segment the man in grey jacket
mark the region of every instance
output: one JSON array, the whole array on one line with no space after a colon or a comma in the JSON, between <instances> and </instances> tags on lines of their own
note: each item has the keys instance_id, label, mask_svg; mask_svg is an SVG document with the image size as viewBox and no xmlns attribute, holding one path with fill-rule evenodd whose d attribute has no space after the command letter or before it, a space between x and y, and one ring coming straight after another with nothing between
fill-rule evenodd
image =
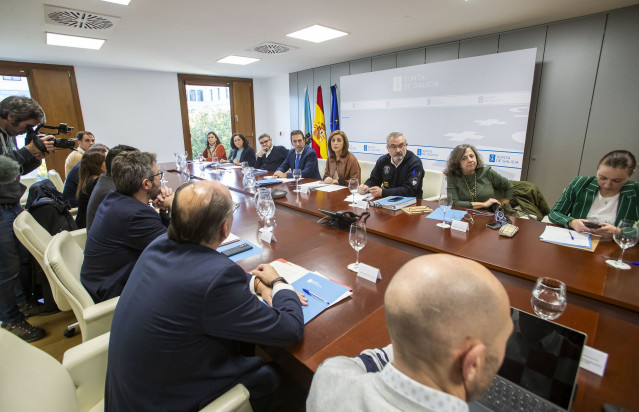
<instances>
[{"instance_id":1,"label":"man in grey jacket","mask_svg":"<svg viewBox=\"0 0 639 412\"><path fill-rule=\"evenodd\" d=\"M353 358L337 357L326 360L318 369L314 377L307 402L307 411L448 411L468 411L466 402L479 399L490 386L503 360L507 341L512 331L508 297L502 285L486 268L470 260L443 254L433 254L412 259L400 269L389 284L385 296L385 315L392 344L382 349L370 349Z\"/></svg>"}]
</instances>

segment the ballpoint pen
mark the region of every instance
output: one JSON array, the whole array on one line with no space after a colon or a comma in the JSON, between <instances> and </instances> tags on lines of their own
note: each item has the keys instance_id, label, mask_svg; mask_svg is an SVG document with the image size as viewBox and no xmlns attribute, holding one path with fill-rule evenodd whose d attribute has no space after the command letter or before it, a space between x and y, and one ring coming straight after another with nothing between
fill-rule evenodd
<instances>
[{"instance_id":1,"label":"ballpoint pen","mask_svg":"<svg viewBox=\"0 0 639 412\"><path fill-rule=\"evenodd\" d=\"M307 289L303 289L304 293L305 293L318 299L323 301L324 302L328 305L330 304L330 302L323 298L311 292Z\"/></svg>"},{"instance_id":2,"label":"ballpoint pen","mask_svg":"<svg viewBox=\"0 0 639 412\"><path fill-rule=\"evenodd\" d=\"M568 230L570 236L573 241L574 239L574 238L570 230Z\"/></svg>"}]
</instances>

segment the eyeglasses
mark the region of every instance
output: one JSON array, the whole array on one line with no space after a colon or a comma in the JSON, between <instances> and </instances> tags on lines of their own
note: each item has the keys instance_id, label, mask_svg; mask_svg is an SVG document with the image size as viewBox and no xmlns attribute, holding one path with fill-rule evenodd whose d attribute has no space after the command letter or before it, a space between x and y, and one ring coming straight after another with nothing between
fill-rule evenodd
<instances>
[{"instance_id":1,"label":"eyeglasses","mask_svg":"<svg viewBox=\"0 0 639 412\"><path fill-rule=\"evenodd\" d=\"M240 204L235 202L233 202L233 213L235 213L238 209L240 206Z\"/></svg>"},{"instance_id":2,"label":"eyeglasses","mask_svg":"<svg viewBox=\"0 0 639 412\"><path fill-rule=\"evenodd\" d=\"M401 144L396 146L394 145L388 145L388 148L392 150L400 150L407 146L405 143L403 143Z\"/></svg>"},{"instance_id":3,"label":"eyeglasses","mask_svg":"<svg viewBox=\"0 0 639 412\"><path fill-rule=\"evenodd\" d=\"M164 171L161 171L156 174L152 175L148 178L150 180L154 178L156 176L160 176L160 180L162 180L164 175Z\"/></svg>"}]
</instances>

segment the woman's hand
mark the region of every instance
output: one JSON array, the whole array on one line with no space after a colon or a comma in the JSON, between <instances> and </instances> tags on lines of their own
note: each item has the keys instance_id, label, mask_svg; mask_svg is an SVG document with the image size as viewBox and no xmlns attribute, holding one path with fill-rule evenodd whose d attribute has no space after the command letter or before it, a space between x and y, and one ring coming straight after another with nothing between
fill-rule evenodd
<instances>
[{"instance_id":1,"label":"woman's hand","mask_svg":"<svg viewBox=\"0 0 639 412\"><path fill-rule=\"evenodd\" d=\"M338 183L335 180L330 177L326 177L324 180L325 183L329 184L333 184Z\"/></svg>"},{"instance_id":2,"label":"woman's hand","mask_svg":"<svg viewBox=\"0 0 639 412\"><path fill-rule=\"evenodd\" d=\"M483 208L489 208L494 204L500 204L500 203L497 199L491 198L484 202L483 203Z\"/></svg>"},{"instance_id":3,"label":"woman's hand","mask_svg":"<svg viewBox=\"0 0 639 412\"><path fill-rule=\"evenodd\" d=\"M241 165L241 164L238 160L234 160L233 163L236 165Z\"/></svg>"},{"instance_id":4,"label":"woman's hand","mask_svg":"<svg viewBox=\"0 0 639 412\"><path fill-rule=\"evenodd\" d=\"M594 231L590 229L583 224L587 220L585 219L572 219L568 224L569 228L581 233L584 232L591 232Z\"/></svg>"},{"instance_id":5,"label":"woman's hand","mask_svg":"<svg viewBox=\"0 0 639 412\"><path fill-rule=\"evenodd\" d=\"M618 229L618 228L611 224L607 223L599 223L601 227L596 229L589 229L590 232L594 234L598 235L602 237L602 239L612 239L613 236Z\"/></svg>"}]
</instances>

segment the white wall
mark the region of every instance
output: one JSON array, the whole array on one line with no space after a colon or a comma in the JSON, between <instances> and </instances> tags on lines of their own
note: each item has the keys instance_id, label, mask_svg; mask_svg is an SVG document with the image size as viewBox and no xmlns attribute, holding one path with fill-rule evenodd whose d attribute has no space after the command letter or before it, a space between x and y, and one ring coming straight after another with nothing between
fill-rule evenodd
<instances>
[{"instance_id":1,"label":"white wall","mask_svg":"<svg viewBox=\"0 0 639 412\"><path fill-rule=\"evenodd\" d=\"M289 77L287 73L283 75L261 79L254 79L254 97L256 136L257 137L263 133L268 133L272 138L275 145L281 145L287 148L291 148L290 141L290 124L289 101Z\"/></svg>"},{"instance_id":2,"label":"white wall","mask_svg":"<svg viewBox=\"0 0 639 412\"><path fill-rule=\"evenodd\" d=\"M184 150L177 77L176 73L93 68L75 66L75 72L85 128L94 133L97 142L105 144L110 147L120 144L128 144L145 151L156 153L159 162L174 161L174 152Z\"/></svg>"}]
</instances>

